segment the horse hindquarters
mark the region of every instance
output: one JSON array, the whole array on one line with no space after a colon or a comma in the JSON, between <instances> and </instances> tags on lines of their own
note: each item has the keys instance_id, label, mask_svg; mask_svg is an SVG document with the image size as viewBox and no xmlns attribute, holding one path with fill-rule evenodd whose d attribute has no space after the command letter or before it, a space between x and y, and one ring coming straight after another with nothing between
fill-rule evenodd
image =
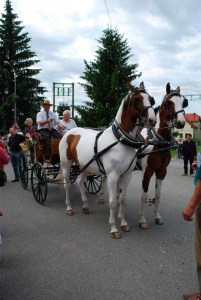
<instances>
[{"instance_id":1,"label":"horse hindquarters","mask_svg":"<svg viewBox=\"0 0 201 300\"><path fill-rule=\"evenodd\" d=\"M70 174L71 168L73 161L69 160L67 160L64 165L62 163L61 166L63 174L63 180L65 193L66 197L66 202L65 200L66 206L66 214L70 216L72 216L74 213L71 204L69 192L70 186Z\"/></svg>"},{"instance_id":2,"label":"horse hindquarters","mask_svg":"<svg viewBox=\"0 0 201 300\"><path fill-rule=\"evenodd\" d=\"M61 167L60 167L62 174L63 181L66 199L65 201L66 205L66 214L71 216L72 214L73 216L73 211L71 205L69 194L70 182L69 183L70 178L70 174L71 168L73 162L72 160L68 160L66 156L67 148L68 144L67 146L65 135L60 142L59 145L59 151Z\"/></svg>"},{"instance_id":3,"label":"horse hindquarters","mask_svg":"<svg viewBox=\"0 0 201 300\"><path fill-rule=\"evenodd\" d=\"M87 177L87 172L83 171L85 172L83 172L78 176L77 181L78 186L80 191L83 204L82 209L85 214L89 214L89 210L88 199L87 199L84 187L84 182L86 175Z\"/></svg>"}]
</instances>

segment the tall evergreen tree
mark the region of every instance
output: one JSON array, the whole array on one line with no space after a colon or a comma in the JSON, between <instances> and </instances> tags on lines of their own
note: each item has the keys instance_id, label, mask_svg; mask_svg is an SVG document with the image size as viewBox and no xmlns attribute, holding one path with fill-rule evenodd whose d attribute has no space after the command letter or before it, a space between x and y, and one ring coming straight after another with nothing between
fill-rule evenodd
<instances>
[{"instance_id":1,"label":"tall evergreen tree","mask_svg":"<svg viewBox=\"0 0 201 300\"><path fill-rule=\"evenodd\" d=\"M99 44L98 49L96 52L96 57L94 61L89 63L84 59L85 67L84 75L80 77L87 83L79 83L83 87L87 95L92 101L85 101L86 106L76 106L75 108L81 116L81 123L85 126L91 127L108 126L109 124L114 118L121 101L128 92L128 83L141 76L141 73L136 74L136 70L139 64L129 64L129 61L133 55L131 53L131 49L128 45L126 40L123 35L120 35L116 29L114 30L110 28L103 31L103 36L97 40Z\"/></svg>"},{"instance_id":2,"label":"tall evergreen tree","mask_svg":"<svg viewBox=\"0 0 201 300\"><path fill-rule=\"evenodd\" d=\"M30 117L35 119L35 115L40 109L40 103L43 98L42 95L46 91L44 87L39 87L41 81L33 77L40 73L41 69L31 68L40 61L33 58L37 55L30 50L29 42L32 39L28 37L28 33L24 32L24 26L21 25L22 22L18 20L18 16L13 11L10 0L6 0L5 5L5 13L1 14L2 18L0 20L0 127L1 131L7 130L14 123L14 104L16 100L16 112L17 120L20 125L24 124L25 118Z\"/></svg>"}]
</instances>

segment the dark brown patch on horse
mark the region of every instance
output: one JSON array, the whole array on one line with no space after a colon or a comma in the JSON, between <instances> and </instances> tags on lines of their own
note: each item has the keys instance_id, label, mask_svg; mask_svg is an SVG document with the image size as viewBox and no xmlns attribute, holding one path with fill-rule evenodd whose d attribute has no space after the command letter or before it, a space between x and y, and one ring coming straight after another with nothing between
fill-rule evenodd
<instances>
[{"instance_id":1,"label":"dark brown patch on horse","mask_svg":"<svg viewBox=\"0 0 201 300\"><path fill-rule=\"evenodd\" d=\"M81 137L80 135L69 135L67 138L67 142L68 146L66 155L68 160L72 160L73 159L77 164L78 162L77 150L76 149L78 144Z\"/></svg>"},{"instance_id":2,"label":"dark brown patch on horse","mask_svg":"<svg viewBox=\"0 0 201 300\"><path fill-rule=\"evenodd\" d=\"M148 190L150 180L154 173L155 173L157 179L163 180L165 177L167 172L167 168L169 164L171 159L171 155L170 150L166 150L164 151L153 153L148 156L147 165L146 169L145 169L142 185L144 192L147 192ZM154 146L153 151L161 149L159 147L159 146Z\"/></svg>"},{"instance_id":3,"label":"dark brown patch on horse","mask_svg":"<svg viewBox=\"0 0 201 300\"><path fill-rule=\"evenodd\" d=\"M130 93L127 98L124 102L124 107L123 112L121 118L121 126L124 131L128 133L133 131L133 130L136 125L137 118L138 116L138 112L143 111L145 108L143 101L143 97L142 96L138 90L134 88L134 90L132 89L133 92Z\"/></svg>"}]
</instances>

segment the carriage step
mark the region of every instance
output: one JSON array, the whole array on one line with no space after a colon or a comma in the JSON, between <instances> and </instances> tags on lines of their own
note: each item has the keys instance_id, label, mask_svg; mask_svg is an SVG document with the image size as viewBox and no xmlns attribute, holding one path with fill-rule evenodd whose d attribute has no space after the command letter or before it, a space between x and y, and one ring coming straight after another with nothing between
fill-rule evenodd
<instances>
[{"instance_id":1,"label":"carriage step","mask_svg":"<svg viewBox=\"0 0 201 300\"><path fill-rule=\"evenodd\" d=\"M49 175L53 175L61 173L58 171L54 171L56 172L50 172L46 173Z\"/></svg>"}]
</instances>

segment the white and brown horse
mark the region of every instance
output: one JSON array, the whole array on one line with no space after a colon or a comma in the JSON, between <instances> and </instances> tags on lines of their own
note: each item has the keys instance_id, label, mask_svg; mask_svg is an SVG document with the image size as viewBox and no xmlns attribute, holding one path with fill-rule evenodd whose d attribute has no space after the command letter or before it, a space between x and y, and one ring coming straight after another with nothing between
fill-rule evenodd
<instances>
[{"instance_id":1,"label":"white and brown horse","mask_svg":"<svg viewBox=\"0 0 201 300\"><path fill-rule=\"evenodd\" d=\"M145 206L148 199L148 191L150 180L154 173L156 177L155 182L155 205L154 209L155 217L155 222L160 225L164 223L160 215L159 210L159 206L161 194L161 187L164 180L167 172L167 168L170 162L171 158L170 148L174 145L174 139L171 133L173 127L179 128L183 128L185 124L184 108L188 106L188 100L180 95L180 89L178 86L176 90L171 90L169 82L166 86L166 94L159 109L157 116L157 123L154 130L151 130L150 134L152 135L155 146L148 146L142 153L146 154L149 153L151 154L145 156L141 159L139 159L137 164L141 165L143 173L142 186L141 204L141 208L139 213L140 217L139 223L139 227L144 229L148 228L148 226L145 217ZM147 129L143 129L141 133L145 138L147 134Z\"/></svg>"},{"instance_id":2,"label":"white and brown horse","mask_svg":"<svg viewBox=\"0 0 201 300\"><path fill-rule=\"evenodd\" d=\"M132 171L135 166L137 158L136 156L138 140L136 140L138 125L143 126L148 125L154 126L156 122L155 114L152 105L153 98L145 91L143 83L141 83L140 88L135 88L129 84L130 93L122 102L118 110L114 123L102 132L98 132L94 130L81 128L74 128L67 132L63 137L59 145L61 168L64 180L64 185L66 196L67 215L73 215L73 211L70 200L69 191L69 178L71 167L74 162L78 164L82 172L77 179L78 186L80 190L83 204L82 208L84 213L89 213L88 201L84 189L84 180L88 173L99 175L106 174L108 182L109 200L110 215L109 219L109 223L111 227L110 233L112 238L119 238L120 235L115 223L115 209L117 202L116 195L117 183L119 180L119 210L118 217L121 223L121 229L124 231L131 231L124 217L124 205L127 187L132 175Z\"/></svg>"}]
</instances>

